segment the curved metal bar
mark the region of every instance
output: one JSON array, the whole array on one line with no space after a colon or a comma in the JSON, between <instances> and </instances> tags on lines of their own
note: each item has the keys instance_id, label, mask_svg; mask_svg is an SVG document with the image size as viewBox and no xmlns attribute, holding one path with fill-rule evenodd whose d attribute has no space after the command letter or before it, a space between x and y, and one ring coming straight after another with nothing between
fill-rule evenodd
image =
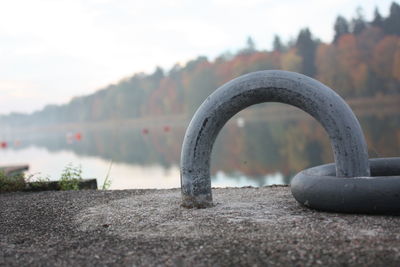
<instances>
[{"instance_id":1,"label":"curved metal bar","mask_svg":"<svg viewBox=\"0 0 400 267\"><path fill-rule=\"evenodd\" d=\"M319 121L328 133L333 151L336 164L336 174L340 177L369 176L370 173L366 143L359 123L352 111L342 98L331 89L313 79L303 75L291 72L274 70L254 72L235 79L220 87L205 100L194 115L186 132L181 153L181 187L183 201L182 205L186 207L207 207L212 205L210 170L210 158L213 145L218 134L226 122L234 115L246 107L263 102L280 102L295 106L305 111Z\"/></svg>"},{"instance_id":2,"label":"curved metal bar","mask_svg":"<svg viewBox=\"0 0 400 267\"><path fill-rule=\"evenodd\" d=\"M336 212L355 213L392 214L396 214L400 213L400 158L379 158L377 159L370 159L371 177L355 177L348 179L340 179L335 176L335 164L322 165L304 170L298 173L291 181L291 188L292 194L298 202L305 206L319 210Z\"/></svg>"}]
</instances>

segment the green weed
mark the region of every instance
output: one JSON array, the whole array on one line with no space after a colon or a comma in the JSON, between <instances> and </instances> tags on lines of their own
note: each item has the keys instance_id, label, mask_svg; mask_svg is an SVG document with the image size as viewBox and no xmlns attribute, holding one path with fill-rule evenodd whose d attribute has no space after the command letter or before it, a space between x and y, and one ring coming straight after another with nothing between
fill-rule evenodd
<instances>
[{"instance_id":1,"label":"green weed","mask_svg":"<svg viewBox=\"0 0 400 267\"><path fill-rule=\"evenodd\" d=\"M82 180L82 170L80 165L78 166L73 166L70 162L64 169L61 175L60 182L59 180L60 189L63 190L79 190L79 184Z\"/></svg>"},{"instance_id":2,"label":"green weed","mask_svg":"<svg viewBox=\"0 0 400 267\"><path fill-rule=\"evenodd\" d=\"M51 179L47 176L43 176L38 172L39 173L30 174L27 176L25 176L25 182L28 183L30 188L33 189L37 189L45 187L48 184L50 180Z\"/></svg>"},{"instance_id":3,"label":"green weed","mask_svg":"<svg viewBox=\"0 0 400 267\"><path fill-rule=\"evenodd\" d=\"M19 174L11 175L9 176L5 175L4 171L0 170L0 193L5 192L9 192L20 191L24 190L26 186L26 182L23 174Z\"/></svg>"},{"instance_id":4,"label":"green weed","mask_svg":"<svg viewBox=\"0 0 400 267\"><path fill-rule=\"evenodd\" d=\"M110 187L112 182L111 181L110 177L110 173L113 161L111 160L106 176L101 189L104 190L108 190Z\"/></svg>"}]
</instances>

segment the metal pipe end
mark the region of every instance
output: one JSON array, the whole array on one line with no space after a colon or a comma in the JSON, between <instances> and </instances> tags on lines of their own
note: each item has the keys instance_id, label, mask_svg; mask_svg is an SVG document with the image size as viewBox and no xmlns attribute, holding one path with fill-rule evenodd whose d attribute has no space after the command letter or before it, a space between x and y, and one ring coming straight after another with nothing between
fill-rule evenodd
<instances>
[{"instance_id":1,"label":"metal pipe end","mask_svg":"<svg viewBox=\"0 0 400 267\"><path fill-rule=\"evenodd\" d=\"M194 208L201 209L211 207L215 206L214 205L213 203L211 194L204 194L193 196L186 195L182 194L182 202L181 206L187 208Z\"/></svg>"}]
</instances>

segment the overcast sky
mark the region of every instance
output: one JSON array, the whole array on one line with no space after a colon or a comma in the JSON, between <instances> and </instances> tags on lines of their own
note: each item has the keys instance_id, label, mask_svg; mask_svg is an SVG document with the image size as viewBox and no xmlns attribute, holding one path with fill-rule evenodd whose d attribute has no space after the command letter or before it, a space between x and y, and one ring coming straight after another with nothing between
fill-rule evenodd
<instances>
[{"instance_id":1,"label":"overcast sky","mask_svg":"<svg viewBox=\"0 0 400 267\"><path fill-rule=\"evenodd\" d=\"M348 18L353 17L358 6L362 6L366 19L371 20L376 5L383 16L387 15L391 1L381 0L311 0L304 1L286 0L206 0L196 1L174 0L6 0L0 0L0 115L11 111L28 112L40 109L50 103L58 104L67 102L74 96L88 94L137 72L152 72L158 65L168 70L177 62L183 63L200 55L206 55L211 59L228 50L234 52L243 47L248 36L253 38L258 49L270 49L274 34L279 34L284 41L296 36L299 30L304 27L309 27L314 35L329 43L333 35L333 24L337 15L341 14Z\"/></svg>"}]
</instances>

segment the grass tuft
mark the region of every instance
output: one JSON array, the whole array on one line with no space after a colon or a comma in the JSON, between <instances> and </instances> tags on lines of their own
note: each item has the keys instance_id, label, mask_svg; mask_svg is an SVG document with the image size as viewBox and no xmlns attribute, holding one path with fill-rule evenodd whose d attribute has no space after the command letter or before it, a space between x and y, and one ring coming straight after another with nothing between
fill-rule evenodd
<instances>
[{"instance_id":1,"label":"grass tuft","mask_svg":"<svg viewBox=\"0 0 400 267\"><path fill-rule=\"evenodd\" d=\"M104 190L108 190L110 188L111 184L110 173L113 161L111 160L106 176L101 189Z\"/></svg>"},{"instance_id":2,"label":"grass tuft","mask_svg":"<svg viewBox=\"0 0 400 267\"><path fill-rule=\"evenodd\" d=\"M26 182L23 174L7 175L3 172L5 171L0 170L0 193L7 192L21 191L25 189L26 187Z\"/></svg>"},{"instance_id":3,"label":"grass tuft","mask_svg":"<svg viewBox=\"0 0 400 267\"><path fill-rule=\"evenodd\" d=\"M79 183L83 180L82 177L82 170L80 165L78 166L73 166L70 162L64 169L61 175L60 181L59 182L61 191L62 190L79 190Z\"/></svg>"}]
</instances>

